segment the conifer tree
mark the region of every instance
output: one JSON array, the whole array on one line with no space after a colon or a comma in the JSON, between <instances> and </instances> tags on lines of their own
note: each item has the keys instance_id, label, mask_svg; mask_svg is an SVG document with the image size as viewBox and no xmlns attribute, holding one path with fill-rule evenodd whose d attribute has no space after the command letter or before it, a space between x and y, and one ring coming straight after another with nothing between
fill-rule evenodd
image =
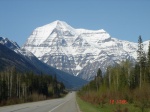
<instances>
[{"instance_id":1,"label":"conifer tree","mask_svg":"<svg viewBox=\"0 0 150 112\"><path fill-rule=\"evenodd\" d=\"M147 62L149 67L150 67L150 42L149 40L148 52L147 58L149 58L147 60L149 61Z\"/></svg>"},{"instance_id":2,"label":"conifer tree","mask_svg":"<svg viewBox=\"0 0 150 112\"><path fill-rule=\"evenodd\" d=\"M95 78L96 82L96 86L97 90L97 92L99 88L103 81L102 74L102 72L100 68L99 68L97 72L97 76Z\"/></svg>"},{"instance_id":3,"label":"conifer tree","mask_svg":"<svg viewBox=\"0 0 150 112\"><path fill-rule=\"evenodd\" d=\"M143 48L143 42L141 36L139 36L138 43L137 57L137 60L140 67L140 85L139 85L141 89L142 83L143 74L141 73L144 73L145 61L146 61L145 54Z\"/></svg>"},{"instance_id":4,"label":"conifer tree","mask_svg":"<svg viewBox=\"0 0 150 112\"><path fill-rule=\"evenodd\" d=\"M150 40L149 42L148 50L147 59L147 79L150 84Z\"/></svg>"}]
</instances>

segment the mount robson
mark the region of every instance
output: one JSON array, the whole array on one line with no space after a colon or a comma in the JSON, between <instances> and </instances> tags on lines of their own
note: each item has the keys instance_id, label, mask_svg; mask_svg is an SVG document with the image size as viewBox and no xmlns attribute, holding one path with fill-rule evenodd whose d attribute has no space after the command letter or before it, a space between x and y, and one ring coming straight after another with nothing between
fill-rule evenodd
<instances>
[{"instance_id":1,"label":"mount robson","mask_svg":"<svg viewBox=\"0 0 150 112\"><path fill-rule=\"evenodd\" d=\"M83 79L88 81L94 79L95 75L99 67L104 73L105 72L107 67L128 59L129 60L133 62L135 62L137 57L137 43L121 40L111 37L104 29L98 30L76 29L72 27L65 22L57 20L49 24L36 28L29 37L23 47L21 48L35 55L39 60L48 65L52 67L60 70L73 76L75 76ZM143 41L144 46L144 50L147 51L149 42L145 41L144 43ZM65 79L68 80L70 79Z\"/></svg>"},{"instance_id":2,"label":"mount robson","mask_svg":"<svg viewBox=\"0 0 150 112\"><path fill-rule=\"evenodd\" d=\"M21 48L17 43L10 40L8 38L0 37L0 71L12 66L15 66L17 70L24 72L28 71L32 71L38 74L44 73L45 74L49 74L53 76L56 76L59 81L64 83L65 87L69 89L77 89L81 87L94 78L96 75L98 68L102 68L101 69L104 74L108 66L112 66L125 60L130 60L134 63L137 57L137 43L127 41L119 40L110 36L107 32L102 29L100 30L96 30L76 29L70 26L65 22L57 20L49 24L36 28L29 37L24 45ZM148 51L148 47L149 41L143 42L145 51Z\"/></svg>"}]
</instances>

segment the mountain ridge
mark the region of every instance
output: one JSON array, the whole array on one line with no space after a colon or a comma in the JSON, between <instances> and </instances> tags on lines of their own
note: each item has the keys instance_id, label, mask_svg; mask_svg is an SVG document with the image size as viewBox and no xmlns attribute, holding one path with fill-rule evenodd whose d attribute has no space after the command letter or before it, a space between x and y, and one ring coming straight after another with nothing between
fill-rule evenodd
<instances>
[{"instance_id":1,"label":"mountain ridge","mask_svg":"<svg viewBox=\"0 0 150 112\"><path fill-rule=\"evenodd\" d=\"M54 77L55 76L57 77L58 81L63 82L66 88L69 89L78 89L84 85L88 82L84 80L74 76L70 75L69 74L64 72L60 70L58 70L42 62L37 58L34 55L34 54L29 51L25 50L27 49L20 48L17 44L18 43L9 40L7 37L7 39L2 37L0 37L0 70L3 70L8 68L15 67L18 71L23 72L31 72L31 71L38 75L38 74L42 74L41 73L50 75ZM13 48L17 45L19 47Z\"/></svg>"}]
</instances>

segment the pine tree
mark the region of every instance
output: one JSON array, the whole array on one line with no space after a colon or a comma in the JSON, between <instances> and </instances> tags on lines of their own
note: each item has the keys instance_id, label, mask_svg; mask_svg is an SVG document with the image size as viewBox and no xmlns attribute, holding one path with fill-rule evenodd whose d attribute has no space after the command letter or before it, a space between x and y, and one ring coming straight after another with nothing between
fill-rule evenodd
<instances>
[{"instance_id":1,"label":"pine tree","mask_svg":"<svg viewBox=\"0 0 150 112\"><path fill-rule=\"evenodd\" d=\"M150 42L149 40L148 52L147 59L148 57L148 63L147 61L149 68L150 66Z\"/></svg>"},{"instance_id":2,"label":"pine tree","mask_svg":"<svg viewBox=\"0 0 150 112\"><path fill-rule=\"evenodd\" d=\"M97 92L100 86L103 82L102 72L100 68L99 68L97 72L97 76L95 77Z\"/></svg>"},{"instance_id":3,"label":"pine tree","mask_svg":"<svg viewBox=\"0 0 150 112\"><path fill-rule=\"evenodd\" d=\"M149 42L148 50L147 59L147 79L150 84L150 40Z\"/></svg>"},{"instance_id":4,"label":"pine tree","mask_svg":"<svg viewBox=\"0 0 150 112\"><path fill-rule=\"evenodd\" d=\"M137 57L137 60L139 64L142 64L143 57L144 53L143 48L143 42L141 36L139 36L138 43Z\"/></svg>"},{"instance_id":5,"label":"pine tree","mask_svg":"<svg viewBox=\"0 0 150 112\"><path fill-rule=\"evenodd\" d=\"M140 67L140 89L142 85L142 81L144 70L146 58L146 56L143 49L143 44L141 36L139 36L138 43L137 57L137 60Z\"/></svg>"}]
</instances>

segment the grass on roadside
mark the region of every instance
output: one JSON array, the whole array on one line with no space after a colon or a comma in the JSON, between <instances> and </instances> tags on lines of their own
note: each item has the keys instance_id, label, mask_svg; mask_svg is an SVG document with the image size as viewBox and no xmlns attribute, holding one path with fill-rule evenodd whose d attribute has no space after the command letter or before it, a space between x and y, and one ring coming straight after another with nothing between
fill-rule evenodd
<instances>
[{"instance_id":1,"label":"grass on roadside","mask_svg":"<svg viewBox=\"0 0 150 112\"><path fill-rule=\"evenodd\" d=\"M109 104L109 103L104 105L104 107L102 108L98 105L94 105L88 102L83 101L77 94L76 100L77 98L77 102L81 111L82 112L143 112L139 109L141 108L136 107L132 104L125 104L121 105L117 104ZM150 109L145 109L144 112L150 112Z\"/></svg>"},{"instance_id":2,"label":"grass on roadside","mask_svg":"<svg viewBox=\"0 0 150 112\"><path fill-rule=\"evenodd\" d=\"M89 104L91 103L86 102L81 99L80 99L78 95L76 95L77 102L81 111L82 112L99 112L99 110L96 106Z\"/></svg>"}]
</instances>

